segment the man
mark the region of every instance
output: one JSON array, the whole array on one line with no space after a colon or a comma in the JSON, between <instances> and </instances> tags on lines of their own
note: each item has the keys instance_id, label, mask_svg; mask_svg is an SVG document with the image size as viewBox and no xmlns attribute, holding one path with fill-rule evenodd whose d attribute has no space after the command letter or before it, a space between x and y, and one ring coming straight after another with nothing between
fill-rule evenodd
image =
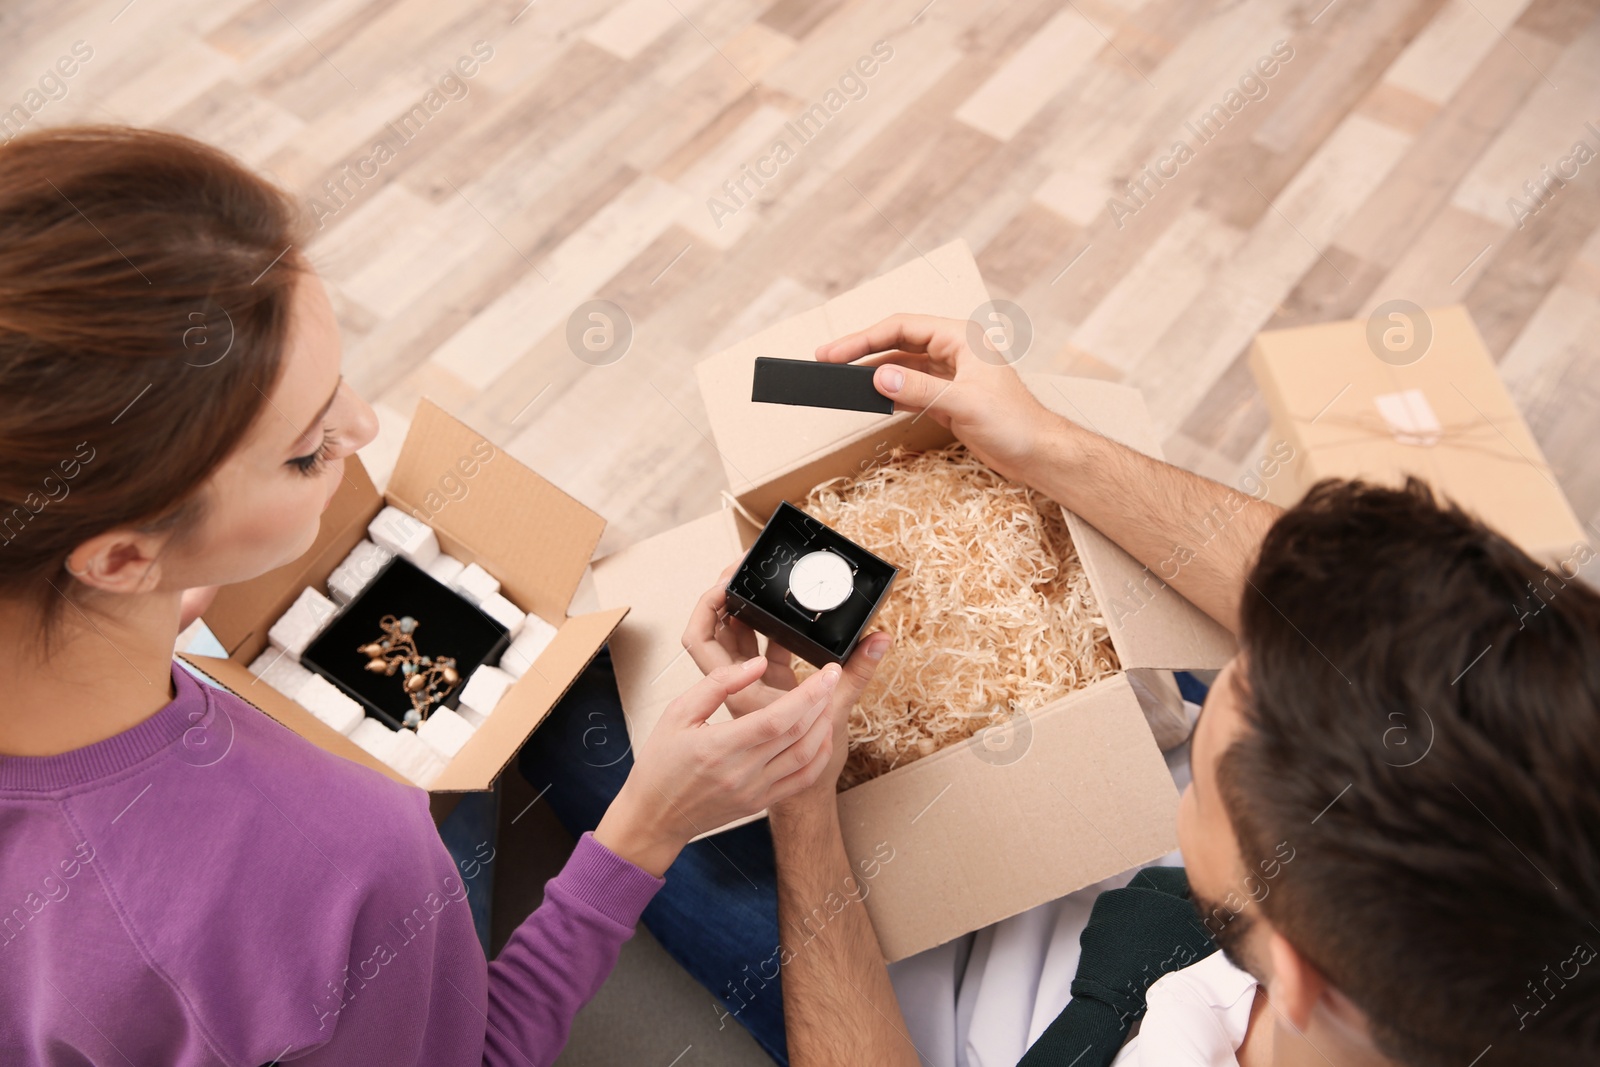
<instances>
[{"instance_id":1,"label":"man","mask_svg":"<svg viewBox=\"0 0 1600 1067\"><path fill-rule=\"evenodd\" d=\"M1590 554L1584 545L1557 575L1465 515L1437 505L1421 485L1395 490L1329 483L1288 513L1100 438L1087 411L1078 425L1050 414L1009 367L982 360L967 347L965 322L899 315L817 350L818 360L843 363L875 355L875 385L903 411L926 411L1000 473L1031 486L1088 521L1240 638L1241 654L1218 675L1192 739L1193 781L1180 800L1179 835L1193 901L1231 964L1257 983L1244 1037L1226 1055L1240 1064L1405 1064L1419 1067L1600 1062L1600 596L1572 579ZM795 1066L919 1063L864 908L850 906L801 950L780 955L788 1055ZM796 935L800 918L853 874L841 838L833 786L846 752L840 732L831 770L816 787L771 809L780 945ZM702 601L683 641L703 670L725 663L753 637L719 616L715 588ZM880 635L863 641L835 695L838 729L889 643ZM778 670L740 697L757 703L788 683ZM1191 526L1205 516L1215 536L1196 545ZM1136 1040L1156 1041L1154 1012ZM1255 891L1270 870L1271 892Z\"/></svg>"}]
</instances>

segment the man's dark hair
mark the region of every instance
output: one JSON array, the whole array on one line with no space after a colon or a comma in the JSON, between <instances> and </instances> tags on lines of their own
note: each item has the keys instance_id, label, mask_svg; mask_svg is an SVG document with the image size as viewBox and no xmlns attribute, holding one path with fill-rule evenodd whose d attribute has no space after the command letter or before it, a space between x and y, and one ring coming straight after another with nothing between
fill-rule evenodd
<instances>
[{"instance_id":1,"label":"man's dark hair","mask_svg":"<svg viewBox=\"0 0 1600 1067\"><path fill-rule=\"evenodd\" d=\"M1285 840L1297 850L1277 889L1260 906L1275 928L1368 1018L1380 1050L1412 1067L1465 1067L1493 1046L1481 1065L1600 1063L1600 596L1574 575L1594 553L1582 544L1565 563L1549 570L1498 534L1413 479L1399 490L1352 482L1321 482L1268 532L1241 600L1242 693L1247 727L1218 762L1219 783L1247 866Z\"/></svg>"}]
</instances>

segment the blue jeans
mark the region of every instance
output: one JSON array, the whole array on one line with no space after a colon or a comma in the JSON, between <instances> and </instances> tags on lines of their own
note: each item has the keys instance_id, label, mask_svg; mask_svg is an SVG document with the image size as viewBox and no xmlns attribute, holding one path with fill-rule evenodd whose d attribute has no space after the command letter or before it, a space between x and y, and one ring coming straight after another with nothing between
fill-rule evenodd
<instances>
[{"instance_id":1,"label":"blue jeans","mask_svg":"<svg viewBox=\"0 0 1600 1067\"><path fill-rule=\"evenodd\" d=\"M666 884L643 913L643 924L668 953L717 999L713 1009L724 1027L732 1020L742 1024L777 1063L787 1065L778 959L778 932L775 860L768 825L762 820L689 844L665 874ZM519 752L519 769L574 838L594 829L634 764L608 647L602 650Z\"/></svg>"}]
</instances>

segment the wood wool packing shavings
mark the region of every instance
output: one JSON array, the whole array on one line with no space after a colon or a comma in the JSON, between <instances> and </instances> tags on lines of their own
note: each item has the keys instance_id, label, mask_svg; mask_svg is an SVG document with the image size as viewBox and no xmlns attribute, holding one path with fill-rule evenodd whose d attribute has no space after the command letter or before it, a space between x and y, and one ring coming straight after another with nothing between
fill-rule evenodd
<instances>
[{"instance_id":1,"label":"wood wool packing shavings","mask_svg":"<svg viewBox=\"0 0 1600 1067\"><path fill-rule=\"evenodd\" d=\"M853 541L902 568L890 596L871 628L889 631L895 643L855 708L848 723L850 753L839 786L849 788L1116 673L1121 667L1058 504L1026 487L1003 478L959 444L921 454L896 447L881 464L859 475L836 478L814 487L801 505L805 511ZM802 679L816 669L796 658L796 675Z\"/></svg>"}]
</instances>

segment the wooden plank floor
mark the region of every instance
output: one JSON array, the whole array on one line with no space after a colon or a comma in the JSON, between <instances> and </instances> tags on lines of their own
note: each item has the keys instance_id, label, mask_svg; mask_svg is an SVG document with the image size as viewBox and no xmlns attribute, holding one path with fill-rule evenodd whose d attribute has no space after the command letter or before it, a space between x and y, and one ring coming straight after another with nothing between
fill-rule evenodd
<instances>
[{"instance_id":1,"label":"wooden plank floor","mask_svg":"<svg viewBox=\"0 0 1600 1067\"><path fill-rule=\"evenodd\" d=\"M972 244L993 294L1022 304L1037 331L1028 366L1119 379L1143 388L1175 462L1232 481L1260 449L1268 425L1243 352L1258 329L1362 315L1390 297L1469 306L1582 519L1600 521L1600 465L1592 462L1600 413L1600 199L1593 162L1520 221L1507 207L1582 142L1600 152L1600 29L1595 0L1028 0L998 5L959 0L75 0L16 0L0 9L4 106L19 101L78 40L93 53L29 122L121 121L170 127L224 146L294 190L321 222L310 254L335 291L351 378L379 407L385 429L371 460L381 475L419 395L430 395L607 517L606 551L711 510L722 479L690 368L718 348L957 236ZM635 336L620 362L592 367L567 349L567 318L597 296L624 308ZM1222 132L1205 141L1185 131L1277 47L1274 72ZM1194 153L1136 212L1108 206L1181 135ZM818 103L835 107L803 143L788 126ZM446 77L460 60L473 76Z\"/></svg>"}]
</instances>

